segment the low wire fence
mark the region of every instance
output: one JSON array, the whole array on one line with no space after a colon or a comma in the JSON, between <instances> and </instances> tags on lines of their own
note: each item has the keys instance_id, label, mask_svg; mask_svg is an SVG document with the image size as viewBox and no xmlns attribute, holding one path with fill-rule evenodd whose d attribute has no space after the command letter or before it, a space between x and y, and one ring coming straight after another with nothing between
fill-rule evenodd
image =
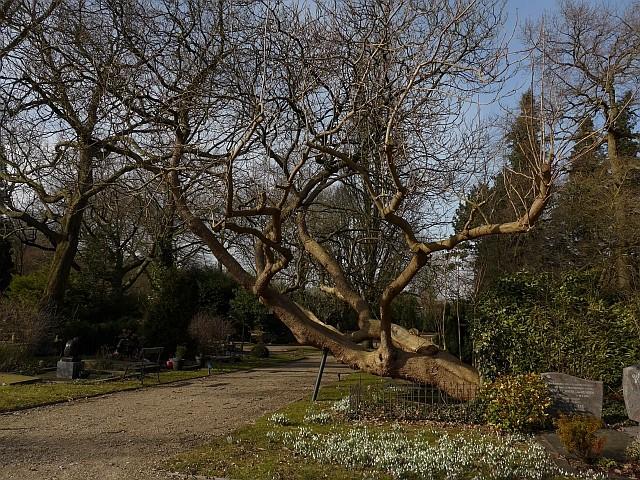
<instances>
[{"instance_id":1,"label":"low wire fence","mask_svg":"<svg viewBox=\"0 0 640 480\"><path fill-rule=\"evenodd\" d=\"M436 421L474 423L479 421L477 404L472 401L460 401L456 397L470 398L474 397L477 390L474 386L453 385L446 389L456 394L452 395L431 385L427 385L385 380L379 383L365 385L361 384L350 385L349 394L348 415L354 418L380 418L406 420L432 420Z\"/></svg>"}]
</instances>

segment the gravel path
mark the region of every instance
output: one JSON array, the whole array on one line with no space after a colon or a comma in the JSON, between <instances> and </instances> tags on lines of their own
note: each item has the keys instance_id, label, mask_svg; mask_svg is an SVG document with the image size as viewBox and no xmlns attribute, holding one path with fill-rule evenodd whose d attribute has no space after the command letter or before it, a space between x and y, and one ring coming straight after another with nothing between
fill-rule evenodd
<instances>
[{"instance_id":1,"label":"gravel path","mask_svg":"<svg viewBox=\"0 0 640 480\"><path fill-rule=\"evenodd\" d=\"M146 480L171 478L166 472L156 470L156 466L166 457L206 442L214 437L226 434L266 413L277 409L311 392L320 358L315 356L280 366L202 378L183 383L114 394L19 412L0 415L0 479L43 479L52 480L117 479ZM337 372L347 372L346 368L329 359L323 382L337 381Z\"/></svg>"}]
</instances>

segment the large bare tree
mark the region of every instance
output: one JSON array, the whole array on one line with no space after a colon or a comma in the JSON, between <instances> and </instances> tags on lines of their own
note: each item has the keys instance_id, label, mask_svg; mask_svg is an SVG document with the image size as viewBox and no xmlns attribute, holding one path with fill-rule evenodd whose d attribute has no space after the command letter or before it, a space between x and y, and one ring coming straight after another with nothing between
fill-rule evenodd
<instances>
[{"instance_id":1,"label":"large bare tree","mask_svg":"<svg viewBox=\"0 0 640 480\"><path fill-rule=\"evenodd\" d=\"M223 3L218 4L221 20L218 24L198 22L203 13L194 7L180 24L169 14L163 18L165 40L173 49L154 56L137 49L147 63L156 98L139 99L138 112L156 129L124 154L155 159L150 170L163 175L172 192L179 215L241 285L261 298L302 342L329 349L340 361L373 373L432 383L458 397L469 398L480 381L475 369L393 323L391 303L409 285L435 252L452 249L463 242L490 235L524 233L531 229L549 200L553 161L558 152L543 137L536 158L530 158L530 193L509 222L471 224L477 216L482 219L482 204L471 207L469 223L454 235L443 226L451 220L443 212L485 167L484 138L469 119L476 95L498 89L505 64L500 32L502 17L500 2L486 1L417 3L401 0L317 4L311 12L284 3L247 5L240 13ZM330 203L349 185L370 201L375 220L402 237L405 261L372 304L326 240L326 229L315 224L319 211L342 210L346 202ZM357 314L359 330L341 333L292 300L287 282L301 254L320 271L313 277ZM225 240L231 235L253 246L253 259L240 255L241 249ZM379 342L373 352L358 343L369 338Z\"/></svg>"},{"instance_id":2,"label":"large bare tree","mask_svg":"<svg viewBox=\"0 0 640 480\"><path fill-rule=\"evenodd\" d=\"M528 150L526 173L516 172L518 188L505 187L512 193L513 218L491 223L481 201L469 206L467 219L456 233L450 233L451 209L499 161L476 114L477 102L497 94L509 69L502 32L502 0L432 1L395 0L315 2L313 8L284 1L262 2L118 0L75 3L68 0L28 35L1 75L6 99L2 165L0 174L12 188L2 211L42 231L56 249L44 303L59 301L80 240L82 220L90 201L135 169L146 168L151 183L161 178L173 200L168 204L237 282L268 306L301 342L330 350L338 360L369 372L434 384L458 398L471 398L480 380L475 369L394 323L392 304L417 279L435 253L450 250L464 242L486 236L529 232L542 213L550 197L554 163L563 153L553 136L556 118L552 99L540 92L539 131L531 136L541 147ZM329 325L291 298L304 269L307 283L331 294L354 311L359 329L347 333ZM364 339L378 343L374 351L360 345Z\"/></svg>"}]
</instances>

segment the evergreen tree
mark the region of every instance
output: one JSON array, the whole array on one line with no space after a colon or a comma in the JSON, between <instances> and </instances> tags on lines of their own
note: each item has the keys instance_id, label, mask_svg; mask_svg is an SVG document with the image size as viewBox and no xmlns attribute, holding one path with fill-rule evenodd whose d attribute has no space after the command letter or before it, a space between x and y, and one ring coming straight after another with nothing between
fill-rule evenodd
<instances>
[{"instance_id":1,"label":"evergreen tree","mask_svg":"<svg viewBox=\"0 0 640 480\"><path fill-rule=\"evenodd\" d=\"M609 206L601 200L606 190L606 158L599 144L592 117L587 117L579 125L574 137L575 143L567 169L568 173L563 184L558 190L545 234L551 241L550 247L555 251L555 262L541 266L541 271L547 271L599 267L604 258L602 252L611 228Z\"/></svg>"},{"instance_id":2,"label":"evergreen tree","mask_svg":"<svg viewBox=\"0 0 640 480\"><path fill-rule=\"evenodd\" d=\"M470 196L470 200L459 207L454 223L455 231L461 231L467 222L474 204L484 203L484 217L475 219L469 228L486 219L494 223L509 221L521 215L523 206L531 202L531 173L534 168L534 163L539 156L540 140L540 127L536 99L531 91L526 91L521 98L517 115L507 133L505 138L508 151L504 168L494 176L492 185L481 184L476 187ZM540 262L540 255L547 253L540 247L542 240L538 227L527 235L509 236L493 236L484 238L476 242L472 247L474 251L474 267L480 290L488 288L503 275L528 268ZM535 255L529 254L535 249Z\"/></svg>"}]
</instances>

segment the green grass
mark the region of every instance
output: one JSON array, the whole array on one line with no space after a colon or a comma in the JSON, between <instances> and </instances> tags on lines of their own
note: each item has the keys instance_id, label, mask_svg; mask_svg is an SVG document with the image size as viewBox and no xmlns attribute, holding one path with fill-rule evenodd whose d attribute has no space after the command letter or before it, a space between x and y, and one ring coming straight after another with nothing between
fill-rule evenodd
<instances>
[{"instance_id":1,"label":"green grass","mask_svg":"<svg viewBox=\"0 0 640 480\"><path fill-rule=\"evenodd\" d=\"M36 384L0 386L0 413L30 408L45 405L117 392L141 388L140 381L134 378L130 379L101 382L86 380L79 380L67 382L40 383ZM291 361L293 357L287 353L277 353L266 359L257 359L249 357L238 363L217 363L212 370L212 374L219 374L259 367L265 367ZM160 379L161 384L188 380L208 376L208 369L200 369L198 370L169 371L161 372ZM155 374L146 377L143 388L152 387L158 384Z\"/></svg>"}]
</instances>

